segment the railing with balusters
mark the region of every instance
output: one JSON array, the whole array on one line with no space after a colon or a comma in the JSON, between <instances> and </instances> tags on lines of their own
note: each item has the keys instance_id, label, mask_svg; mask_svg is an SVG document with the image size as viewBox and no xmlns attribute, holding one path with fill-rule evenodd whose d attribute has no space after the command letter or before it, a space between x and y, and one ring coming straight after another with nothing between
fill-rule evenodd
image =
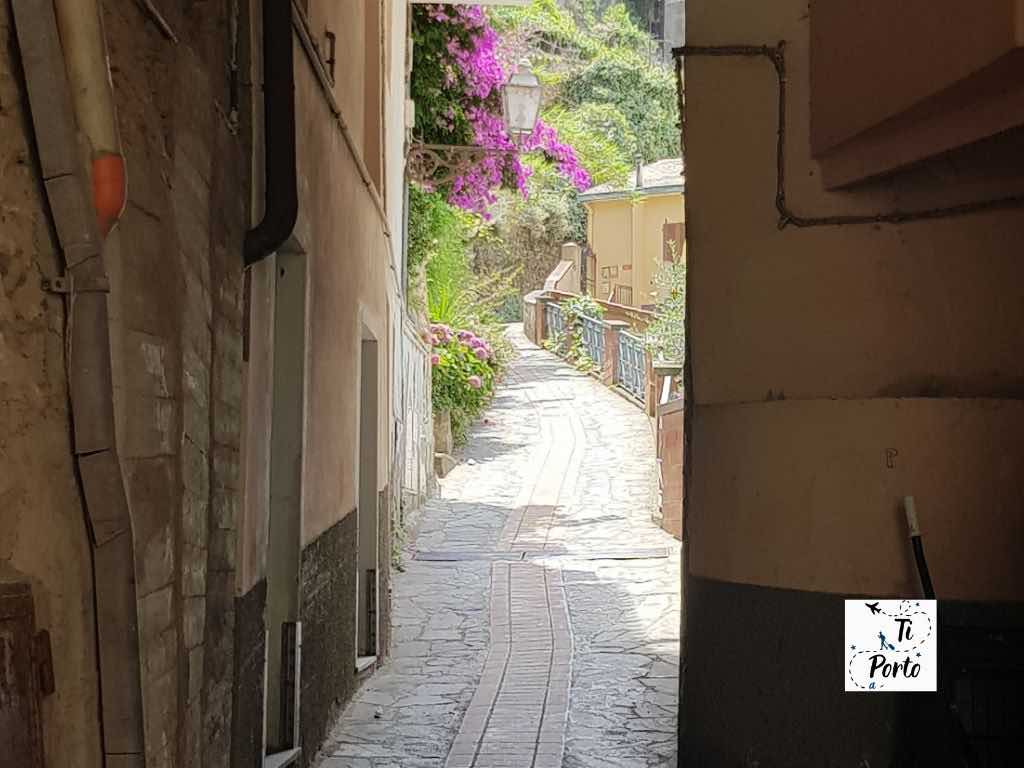
<instances>
[{"instance_id":1,"label":"railing with balusters","mask_svg":"<svg viewBox=\"0 0 1024 768\"><path fill-rule=\"evenodd\" d=\"M544 320L545 334L547 338L553 338L563 333L565 329L565 316L563 311L559 305L553 302L544 304L544 311L545 315Z\"/></svg>"},{"instance_id":2,"label":"railing with balusters","mask_svg":"<svg viewBox=\"0 0 1024 768\"><path fill-rule=\"evenodd\" d=\"M628 393L639 400L643 401L645 396L646 382L646 359L644 347L641 339L622 330L619 334L619 342L616 384Z\"/></svg>"},{"instance_id":3,"label":"railing with balusters","mask_svg":"<svg viewBox=\"0 0 1024 768\"><path fill-rule=\"evenodd\" d=\"M583 315L580 316L583 343L588 355L595 364L600 367L604 364L605 342L605 324L600 320Z\"/></svg>"},{"instance_id":4,"label":"railing with balusters","mask_svg":"<svg viewBox=\"0 0 1024 768\"><path fill-rule=\"evenodd\" d=\"M600 376L602 371L607 370L609 374L608 385L613 383L635 400L644 403L647 393L647 358L642 339L638 336L611 326L626 324L619 322L610 323L600 319L580 314L577 321L583 347L595 366L594 374ZM544 320L544 339L549 340L559 338L564 343L554 352L564 356L569 352L568 340L565 335L573 330L568 327L566 313L556 301L548 301L543 304ZM608 338L617 338L618 342L610 351L605 347Z\"/></svg>"}]
</instances>

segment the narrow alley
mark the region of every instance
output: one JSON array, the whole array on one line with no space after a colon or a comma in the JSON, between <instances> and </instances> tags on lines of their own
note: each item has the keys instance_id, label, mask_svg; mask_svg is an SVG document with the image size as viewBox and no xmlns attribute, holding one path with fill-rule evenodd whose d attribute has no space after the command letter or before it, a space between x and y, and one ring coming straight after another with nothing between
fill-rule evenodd
<instances>
[{"instance_id":1,"label":"narrow alley","mask_svg":"<svg viewBox=\"0 0 1024 768\"><path fill-rule=\"evenodd\" d=\"M334 729L323 754L322 768L533 767L643 768L675 765L679 637L679 544L650 520L657 486L650 421L637 406L528 342L518 325L508 331L518 353L484 420L472 430L460 464L443 480L440 494L425 505L403 552L403 571L393 581L393 657L360 690Z\"/></svg>"}]
</instances>

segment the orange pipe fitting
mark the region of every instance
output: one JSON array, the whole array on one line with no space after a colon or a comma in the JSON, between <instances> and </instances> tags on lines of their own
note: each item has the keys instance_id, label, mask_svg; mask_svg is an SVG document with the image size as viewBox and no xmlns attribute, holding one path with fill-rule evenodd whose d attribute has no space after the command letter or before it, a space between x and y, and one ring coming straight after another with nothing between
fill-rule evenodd
<instances>
[{"instance_id":1,"label":"orange pipe fitting","mask_svg":"<svg viewBox=\"0 0 1024 768\"><path fill-rule=\"evenodd\" d=\"M126 176L124 159L120 154L103 153L93 159L91 168L93 200L100 235L105 238L121 216L126 202Z\"/></svg>"}]
</instances>

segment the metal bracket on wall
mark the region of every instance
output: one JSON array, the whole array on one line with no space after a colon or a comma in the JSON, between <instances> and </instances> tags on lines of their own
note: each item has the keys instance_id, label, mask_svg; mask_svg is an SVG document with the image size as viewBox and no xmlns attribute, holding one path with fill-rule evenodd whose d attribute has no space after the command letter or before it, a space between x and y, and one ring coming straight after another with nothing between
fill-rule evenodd
<instances>
[{"instance_id":1,"label":"metal bracket on wall","mask_svg":"<svg viewBox=\"0 0 1024 768\"><path fill-rule=\"evenodd\" d=\"M1024 195L1020 194L969 202L948 206L914 210L900 210L858 215L802 216L789 209L786 198L785 173L786 100L786 87L785 40L775 45L746 45L684 46L671 50L674 58L681 120L684 124L682 61L685 56L764 58L772 63L778 79L777 176L775 205L779 215L778 226L780 230L790 225L800 228L819 226L834 226L864 224L898 224L916 221L948 218L990 211L1014 209L1024 207Z\"/></svg>"},{"instance_id":2,"label":"metal bracket on wall","mask_svg":"<svg viewBox=\"0 0 1024 768\"><path fill-rule=\"evenodd\" d=\"M324 33L328 51L328 56L325 62L328 74L332 83L335 81L336 49L336 34L328 29Z\"/></svg>"},{"instance_id":3,"label":"metal bracket on wall","mask_svg":"<svg viewBox=\"0 0 1024 768\"><path fill-rule=\"evenodd\" d=\"M498 149L473 146L429 144L415 142L410 145L407 156L407 175L409 179L422 183L427 182L436 185L449 183L457 176L467 173L485 159L498 154L517 154L519 149Z\"/></svg>"},{"instance_id":4,"label":"metal bracket on wall","mask_svg":"<svg viewBox=\"0 0 1024 768\"><path fill-rule=\"evenodd\" d=\"M109 279L105 277L72 280L71 274L58 277L47 278L42 281L43 290L52 293L62 294L85 293L89 292L110 293Z\"/></svg>"}]
</instances>

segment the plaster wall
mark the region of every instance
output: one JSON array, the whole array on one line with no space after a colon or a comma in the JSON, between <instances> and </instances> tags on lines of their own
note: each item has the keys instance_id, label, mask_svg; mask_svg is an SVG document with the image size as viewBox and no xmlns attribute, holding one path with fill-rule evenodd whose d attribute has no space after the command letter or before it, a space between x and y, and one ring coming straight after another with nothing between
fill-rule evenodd
<instances>
[{"instance_id":1,"label":"plaster wall","mask_svg":"<svg viewBox=\"0 0 1024 768\"><path fill-rule=\"evenodd\" d=\"M663 224L682 222L684 205L682 194L643 197L637 204L640 209L641 220L639 249L635 261L634 268L636 284L634 298L637 305L653 304L656 300L653 280L658 269L663 262ZM635 294L639 290L639 297Z\"/></svg>"},{"instance_id":2,"label":"plaster wall","mask_svg":"<svg viewBox=\"0 0 1024 768\"><path fill-rule=\"evenodd\" d=\"M394 274L399 286L404 289L405 276L402 244L404 235L405 195L404 160L407 131L405 125L406 115L407 77L409 62L407 58L406 45L408 33L408 4L399 0L387 0L384 16L387 47L384 63L385 80L384 121L385 180L383 193L389 228L392 235L392 245L391 254Z\"/></svg>"},{"instance_id":3,"label":"plaster wall","mask_svg":"<svg viewBox=\"0 0 1024 768\"><path fill-rule=\"evenodd\" d=\"M671 194L593 201L586 204L588 209L588 240L597 257L596 287L600 298L605 300L616 285L632 286L634 307L653 303L653 277L662 259L662 224L683 221L683 195ZM618 278L602 279L602 268L613 267L618 268Z\"/></svg>"},{"instance_id":4,"label":"plaster wall","mask_svg":"<svg viewBox=\"0 0 1024 768\"><path fill-rule=\"evenodd\" d=\"M616 285L632 285L632 277L629 271L623 272L623 265L631 264L632 250L632 212L628 201L610 201L588 203L588 240L596 258L595 288L598 298L606 301ZM604 273L604 269L612 269L613 275L617 270L617 276L608 278Z\"/></svg>"},{"instance_id":5,"label":"plaster wall","mask_svg":"<svg viewBox=\"0 0 1024 768\"><path fill-rule=\"evenodd\" d=\"M814 55L820 71L815 75L812 143L816 153L828 150L986 69L1001 58L1020 48L1024 40L1021 28L1021 3L1017 0L974 0L970 5L954 0L906 0L897 4L875 0L854 5L840 0L815 0L810 4L814 36L824 36ZM828 37L833 39L857 40L857 46L828 44ZM1011 76L1002 80L1002 90L1018 90ZM988 127L983 119L975 119L977 128ZM893 38L905 41L902 46L888 44ZM977 138L989 134L978 132L968 138Z\"/></svg>"},{"instance_id":6,"label":"plaster wall","mask_svg":"<svg viewBox=\"0 0 1024 768\"><path fill-rule=\"evenodd\" d=\"M949 401L944 398L1019 398L1024 374L1023 304L1014 288L1022 275L1016 246L1024 232L1024 215L1012 211L904 224L778 229L774 202L777 82L767 59L687 57L687 246L694 412L693 525L694 566L725 578L750 578L738 570L742 557L704 558L703 552L735 550L746 534L719 540L730 528L743 532L743 514L768 514L769 498L783 518L808 514L827 519L842 517L835 505L854 512L863 527L891 526L896 503L904 494L933 495L933 504L918 506L930 534L942 538L962 529L964 514L997 520L991 493L1008 506L1017 489L1001 467L1020 458L1001 421L989 419L990 405L984 400ZM953 158L850 193L823 192L808 144L808 21L800 3L774 4L770 7L733 0L721 3L694 3L688 10L689 44L786 42L787 85L786 172L788 203L801 211L832 213L933 205L1024 189L1019 164L1001 162L996 152ZM890 421L903 446L900 461L912 466L927 443L912 436L928 428L950 457L960 454L964 430L974 431L982 443L1008 446L1001 462L979 464L972 475L947 476L943 488L922 477L888 486L888 496L876 495L895 477L881 452L874 461L858 462L856 445ZM718 416L742 405L745 416L733 440L783 439L780 424L810 445L835 441L827 457L812 448L800 464L787 451L767 451L748 457L755 462L700 461L701 450L726 423ZM760 581L779 585L791 552L813 543L825 560L842 559L846 538L825 526L762 556L777 563ZM965 597L995 597L995 582L1016 583L999 557L970 565L989 574L963 589ZM827 466L834 473L830 509L811 513L808 483L819 481ZM884 415L887 406L857 402L900 397L940 398L900 412L900 426ZM971 530L976 545L1002 552L1008 528L985 523ZM827 578L829 588L853 590L874 565L867 559L850 563L846 579ZM705 495L712 488L741 488L748 480L757 487L743 513L734 493ZM907 586L897 576L871 587L892 593ZM717 535L701 527L704 518L715 518ZM843 422L844 431L831 432L827 421ZM753 477L774 478L769 489Z\"/></svg>"},{"instance_id":7,"label":"plaster wall","mask_svg":"<svg viewBox=\"0 0 1024 768\"><path fill-rule=\"evenodd\" d=\"M384 134L387 145L375 144L376 157L369 157L364 127L382 128L376 105L385 113L394 115L402 86L367 69L366 63L379 60L385 71L404 49L405 38L383 28L379 39L364 34L364 3L342 5L312 0L294 22L305 30L316 49L308 50L297 27L293 33L299 218L284 249L304 261L306 275L305 318L301 325L306 353L295 373L304 377L301 435L299 560L302 570L295 586L304 639L300 726L304 761L313 761L334 711L348 700L355 682L356 567L353 558L320 555L355 546L359 482L359 437L360 345L363 337L377 340L378 432L374 486L367 498L384 500L377 512L386 516L389 500L392 321L398 288L388 219L401 221L403 199L399 195L380 205L388 179L401 178L403 132ZM260 588L267 573L268 466L270 462L272 389L269 373L274 369L275 289L278 278L274 255L250 269L248 364L246 378L245 537L240 547L241 570L238 591L243 600ZM318 37L324 28L337 34L333 83L319 74L329 73L328 50ZM254 71L258 71L259 20L253 19ZM383 21L402 19L401 10L384 6ZM379 615L387 617L387 591L380 595ZM256 88L252 107L258 116L262 109ZM382 48L384 41L400 44L398 51ZM263 199L257 175L257 209ZM330 675L322 673L326 664L333 665Z\"/></svg>"},{"instance_id":8,"label":"plaster wall","mask_svg":"<svg viewBox=\"0 0 1024 768\"><path fill-rule=\"evenodd\" d=\"M901 504L904 495L914 495L936 592L949 606L973 605L975 626L984 626L995 602L1020 604L1024 583L1015 548L1024 530L1019 503L1024 447L1021 443L1024 345L1019 244L1024 233L1024 213L1019 208L893 224L852 224L780 228L777 201L779 79L766 56L694 56L685 57L686 241L689 346L684 540L688 553L684 588L693 596L684 629L687 657L683 675L682 753L694 764L819 764L823 754L832 765L905 764L894 757L893 734L912 751L925 742L907 736L900 707L876 700L847 703L837 692L839 645L800 647L788 642L796 622L831 626L844 595L917 596L920 592ZM687 4L687 46L757 46L784 43L786 95L783 152L785 205L802 218L928 209L1024 192L1020 134L1007 134L846 191L826 191L810 143L810 21L806 2L759 3L742 0L694 0ZM737 630L756 636L758 661L740 673L723 672L722 664L750 658L752 650L722 637ZM788 700L815 701L815 707L768 724L762 713L785 710ZM1006 608L1004 619L1017 627L1019 615ZM802 674L781 673L797 664Z\"/></svg>"},{"instance_id":9,"label":"plaster wall","mask_svg":"<svg viewBox=\"0 0 1024 768\"><path fill-rule=\"evenodd\" d=\"M388 446L386 415L390 409L388 363L390 339L388 303L390 256L386 225L372 199L301 48L296 46L296 89L299 184L299 217L293 237L308 259L307 360L307 410L304 451L302 544L307 544L355 508L358 502L358 413L360 370L358 364L363 325L379 344L379 446ZM338 43L339 71L353 72L364 55L362 45L345 47ZM378 491L387 477L388 452L382 448L378 457ZM361 86L354 76L344 78L354 89ZM348 122L357 125L361 107Z\"/></svg>"}]
</instances>

